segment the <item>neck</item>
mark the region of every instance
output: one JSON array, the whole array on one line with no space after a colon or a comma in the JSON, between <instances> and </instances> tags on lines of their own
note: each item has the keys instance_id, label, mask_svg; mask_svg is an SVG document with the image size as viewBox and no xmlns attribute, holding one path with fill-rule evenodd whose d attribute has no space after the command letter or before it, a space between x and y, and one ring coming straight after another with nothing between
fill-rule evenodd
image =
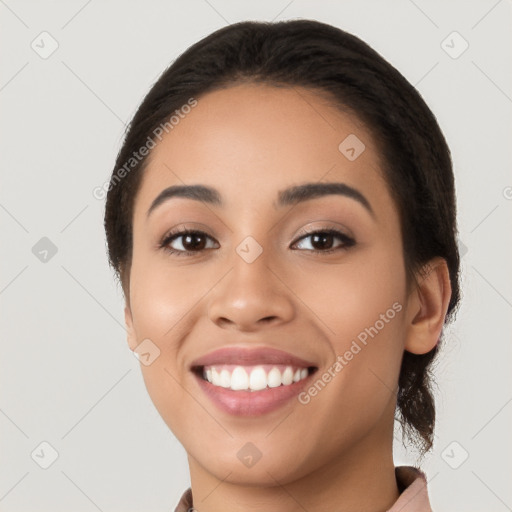
<instances>
[{"instance_id":1,"label":"neck","mask_svg":"<svg viewBox=\"0 0 512 512\"><path fill-rule=\"evenodd\" d=\"M310 512L352 512L356 509L360 512L383 512L391 508L399 496L392 454L393 431L388 432L373 436L368 436L357 443L348 451L331 459L325 464L306 475L284 484L272 477L270 482L258 484L237 483L228 476L224 479L220 479L208 472L189 456L189 460L194 508L201 512L212 512L220 510L224 512L238 512L250 510L252 512L275 510L282 512L296 512L301 509Z\"/></svg>"}]
</instances>

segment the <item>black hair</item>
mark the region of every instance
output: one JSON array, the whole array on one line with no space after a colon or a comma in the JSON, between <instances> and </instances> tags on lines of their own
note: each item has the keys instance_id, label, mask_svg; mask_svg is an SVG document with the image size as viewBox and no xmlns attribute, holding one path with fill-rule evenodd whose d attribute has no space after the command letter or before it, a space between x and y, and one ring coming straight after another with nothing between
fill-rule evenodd
<instances>
[{"instance_id":1,"label":"black hair","mask_svg":"<svg viewBox=\"0 0 512 512\"><path fill-rule=\"evenodd\" d=\"M221 28L191 46L165 70L145 97L128 127L112 173L107 196L104 222L108 246L109 262L123 285L124 296L128 298L132 250L133 205L149 157L133 159L133 154L146 144L148 138L193 98L197 99L209 92L241 83L259 83L276 86L309 88L327 97L341 110L351 112L367 127L376 142L382 161L382 171L399 211L408 284L416 279L416 275L433 257L442 257L447 261L452 291L445 322L451 321L459 301L459 256L457 240L455 187L450 151L435 117L418 92L393 66L361 39L336 27L316 21L300 19L276 22L245 21ZM435 348L423 355L404 351L399 378L397 397L397 418L405 435L419 447L422 456L433 446L435 415L431 367L441 344L441 338Z\"/></svg>"}]
</instances>

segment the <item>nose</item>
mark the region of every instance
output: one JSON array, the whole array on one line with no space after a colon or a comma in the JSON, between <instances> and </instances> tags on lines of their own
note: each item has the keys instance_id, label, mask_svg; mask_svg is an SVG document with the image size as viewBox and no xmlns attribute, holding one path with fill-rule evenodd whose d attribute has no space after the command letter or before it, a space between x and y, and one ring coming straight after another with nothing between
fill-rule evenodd
<instances>
[{"instance_id":1,"label":"nose","mask_svg":"<svg viewBox=\"0 0 512 512\"><path fill-rule=\"evenodd\" d=\"M210 301L208 307L208 315L211 321L221 328L230 328L241 331L250 332L259 330L266 326L275 326L288 322L294 318L295 310L293 302L293 294L286 284L286 276L280 276L278 271L274 270L268 266L266 258L262 255L250 264L237 256L234 260L233 266L226 276L215 287L210 295Z\"/></svg>"}]
</instances>

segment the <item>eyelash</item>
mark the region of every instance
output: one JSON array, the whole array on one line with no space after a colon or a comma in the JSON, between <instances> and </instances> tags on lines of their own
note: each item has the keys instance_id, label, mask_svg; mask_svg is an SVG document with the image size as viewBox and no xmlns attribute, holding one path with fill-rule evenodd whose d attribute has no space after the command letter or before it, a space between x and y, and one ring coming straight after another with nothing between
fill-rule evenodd
<instances>
[{"instance_id":1,"label":"eyelash","mask_svg":"<svg viewBox=\"0 0 512 512\"><path fill-rule=\"evenodd\" d=\"M330 228L311 231L303 230L294 244L304 239L317 234L332 235L340 239L343 243L343 245L330 249L325 250L311 249L307 250L308 252L324 254L328 254L347 249L355 245L355 240L343 233L337 230ZM170 232L165 235L159 244L159 248L173 255L180 256L196 255L203 251L197 251L177 250L169 247L170 242L182 236L193 234L204 236L208 238L214 239L201 230L183 229Z\"/></svg>"}]
</instances>

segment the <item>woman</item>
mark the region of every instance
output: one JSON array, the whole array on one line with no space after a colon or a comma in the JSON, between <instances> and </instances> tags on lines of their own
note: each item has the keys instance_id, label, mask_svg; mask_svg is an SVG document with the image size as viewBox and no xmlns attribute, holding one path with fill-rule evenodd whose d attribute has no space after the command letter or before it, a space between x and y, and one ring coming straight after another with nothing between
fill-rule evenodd
<instances>
[{"instance_id":1,"label":"woman","mask_svg":"<svg viewBox=\"0 0 512 512\"><path fill-rule=\"evenodd\" d=\"M189 48L165 71L142 102L129 127L110 180L105 215L109 259L123 287L129 347L139 356L146 387L160 415L187 451L191 483L175 511L296 511L393 511L430 510L425 474L415 466L394 467L392 449L395 414L406 436L425 454L432 446L435 416L429 369L438 349L444 324L452 318L460 297L454 182L449 149L432 112L405 78L362 40L334 27L308 19L274 23L242 22L220 29Z\"/></svg>"}]
</instances>

